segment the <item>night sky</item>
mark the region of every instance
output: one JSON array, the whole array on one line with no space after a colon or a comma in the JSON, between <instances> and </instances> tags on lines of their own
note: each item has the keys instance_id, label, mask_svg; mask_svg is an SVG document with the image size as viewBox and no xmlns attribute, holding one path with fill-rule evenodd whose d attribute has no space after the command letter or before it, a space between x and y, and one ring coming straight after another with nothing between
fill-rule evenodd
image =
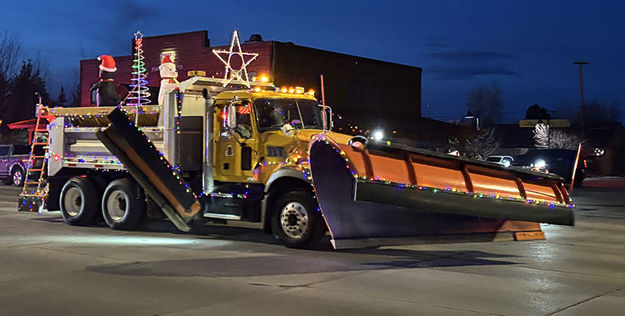
<instances>
[{"instance_id":1,"label":"night sky","mask_svg":"<svg viewBox=\"0 0 625 316\"><path fill-rule=\"evenodd\" d=\"M243 40L253 33L261 33L265 40L290 41L300 45L415 66L423 67L422 115L443 120L457 119L466 112L466 92L480 83L499 83L503 91L505 119L510 122L520 119L529 105L537 103L551 110L558 108L575 112L579 103L578 69L572 61L583 60L591 63L584 68L584 92L586 101L621 102L621 119L625 114L625 1L335 1L110 1L57 1L4 1L0 10L0 30L17 34L22 41L24 54L30 57L40 56L48 68L51 95L56 96L60 85L68 86L78 81L79 60L93 58L101 54L130 55L130 38L138 29L148 36L207 29L212 45L228 45L232 29L238 29Z\"/></svg>"}]
</instances>

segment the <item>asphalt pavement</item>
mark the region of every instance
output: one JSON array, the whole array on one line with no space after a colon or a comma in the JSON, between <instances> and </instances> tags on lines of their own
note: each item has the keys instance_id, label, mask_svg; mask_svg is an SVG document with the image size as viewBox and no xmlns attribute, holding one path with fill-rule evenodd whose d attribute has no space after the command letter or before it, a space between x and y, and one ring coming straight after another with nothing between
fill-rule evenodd
<instances>
[{"instance_id":1,"label":"asphalt pavement","mask_svg":"<svg viewBox=\"0 0 625 316\"><path fill-rule=\"evenodd\" d=\"M625 190L576 189L574 195L576 206L576 227L542 225L547 237L546 241L458 243L400 246L344 251L321 250L311 251L284 248L270 236L256 230L209 227L203 234L180 234L167 222L149 222L144 230L135 232L113 231L103 226L79 227L64 224L58 212L44 214L16 212L17 187L0 186L0 315L623 315L625 311Z\"/></svg>"}]
</instances>

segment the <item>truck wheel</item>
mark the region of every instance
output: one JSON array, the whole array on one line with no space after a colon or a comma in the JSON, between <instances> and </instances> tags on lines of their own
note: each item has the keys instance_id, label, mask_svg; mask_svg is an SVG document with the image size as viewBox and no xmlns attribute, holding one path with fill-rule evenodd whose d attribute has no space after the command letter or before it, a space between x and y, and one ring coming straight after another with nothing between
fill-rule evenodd
<instances>
[{"instance_id":1,"label":"truck wheel","mask_svg":"<svg viewBox=\"0 0 625 316\"><path fill-rule=\"evenodd\" d=\"M11 175L11 180L14 185L18 186L22 186L23 184L24 178L24 174L23 170L19 167L16 167L12 170Z\"/></svg>"},{"instance_id":2,"label":"truck wheel","mask_svg":"<svg viewBox=\"0 0 625 316\"><path fill-rule=\"evenodd\" d=\"M317 205L313 199L311 193L304 190L294 190L286 193L278 200L272 213L271 225L273 234L286 246L292 248L306 248L313 247L319 240L324 232L324 228L323 221L317 209Z\"/></svg>"},{"instance_id":3,"label":"truck wheel","mask_svg":"<svg viewBox=\"0 0 625 316\"><path fill-rule=\"evenodd\" d=\"M89 179L81 177L73 177L66 182L61 191L59 199L60 209L62 216L65 222L71 225L87 225L92 224L97 216L99 208L99 196L94 184Z\"/></svg>"},{"instance_id":4,"label":"truck wheel","mask_svg":"<svg viewBox=\"0 0 625 316\"><path fill-rule=\"evenodd\" d=\"M146 207L145 196L142 190L133 182L128 179L120 179L112 181L106 188L102 200L102 214L105 221L110 228L117 230L129 230L138 228L141 224L146 214Z\"/></svg>"}]
</instances>

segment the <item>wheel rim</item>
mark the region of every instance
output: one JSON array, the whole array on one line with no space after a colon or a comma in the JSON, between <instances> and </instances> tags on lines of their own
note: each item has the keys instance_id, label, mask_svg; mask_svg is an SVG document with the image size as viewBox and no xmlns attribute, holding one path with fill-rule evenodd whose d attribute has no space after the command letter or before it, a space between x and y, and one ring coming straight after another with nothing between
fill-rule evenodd
<instances>
[{"instance_id":1,"label":"wheel rim","mask_svg":"<svg viewBox=\"0 0 625 316\"><path fill-rule=\"evenodd\" d=\"M106 211L111 219L115 222L120 222L124 217L127 211L128 199L127 195L123 192L119 190L113 190L109 195L106 202Z\"/></svg>"},{"instance_id":2,"label":"wheel rim","mask_svg":"<svg viewBox=\"0 0 625 316\"><path fill-rule=\"evenodd\" d=\"M22 172L19 170L18 170L14 173L13 178L13 183L17 185L19 185L21 184L22 176Z\"/></svg>"},{"instance_id":3,"label":"wheel rim","mask_svg":"<svg viewBox=\"0 0 625 316\"><path fill-rule=\"evenodd\" d=\"M76 187L70 187L64 195L64 203L65 209L68 215L74 217L80 214L82 208L83 200L83 195L80 189Z\"/></svg>"},{"instance_id":4,"label":"wheel rim","mask_svg":"<svg viewBox=\"0 0 625 316\"><path fill-rule=\"evenodd\" d=\"M308 227L309 221L306 208L300 203L296 202L290 202L285 205L281 211L280 218L280 222L282 230L288 237L296 239L301 239L304 235Z\"/></svg>"}]
</instances>

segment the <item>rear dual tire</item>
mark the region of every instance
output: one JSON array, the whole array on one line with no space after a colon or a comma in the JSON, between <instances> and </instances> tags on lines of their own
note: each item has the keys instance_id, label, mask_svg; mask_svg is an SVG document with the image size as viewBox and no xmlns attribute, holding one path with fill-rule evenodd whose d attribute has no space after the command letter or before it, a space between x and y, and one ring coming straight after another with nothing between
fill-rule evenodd
<instances>
[{"instance_id":1,"label":"rear dual tire","mask_svg":"<svg viewBox=\"0 0 625 316\"><path fill-rule=\"evenodd\" d=\"M73 177L66 182L61 190L59 202L61 214L64 220L67 224L80 226L93 224L99 213L99 205L100 201L98 191L92 180L85 177Z\"/></svg>"},{"instance_id":2,"label":"rear dual tire","mask_svg":"<svg viewBox=\"0 0 625 316\"><path fill-rule=\"evenodd\" d=\"M145 194L135 183L128 179L118 179L111 182L107 185L105 179L94 177L73 177L66 182L60 193L60 211L65 222L72 225L84 226L94 224L100 215L110 228L118 230L130 230L138 228L144 220L146 212Z\"/></svg>"},{"instance_id":3,"label":"rear dual tire","mask_svg":"<svg viewBox=\"0 0 625 316\"><path fill-rule=\"evenodd\" d=\"M119 179L111 182L105 189L102 199L102 213L104 220L110 228L117 230L130 230L138 228L142 223L146 214L146 205L145 196L142 190L133 182L128 179Z\"/></svg>"}]
</instances>

